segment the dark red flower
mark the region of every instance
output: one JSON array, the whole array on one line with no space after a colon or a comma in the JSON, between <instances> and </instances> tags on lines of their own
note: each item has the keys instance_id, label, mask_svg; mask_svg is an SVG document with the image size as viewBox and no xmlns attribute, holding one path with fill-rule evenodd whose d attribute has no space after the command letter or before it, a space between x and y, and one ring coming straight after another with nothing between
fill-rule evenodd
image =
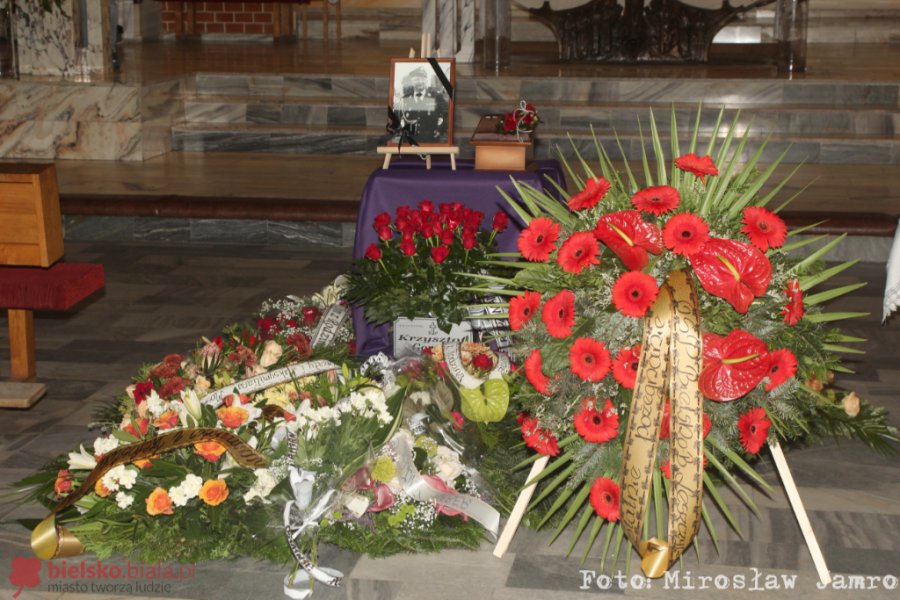
<instances>
[{"instance_id":1,"label":"dark red flower","mask_svg":"<svg viewBox=\"0 0 900 600\"><path fill-rule=\"evenodd\" d=\"M580 192L571 197L568 201L569 208L573 210L585 210L594 207L608 193L611 183L603 177L588 179L585 184L585 188Z\"/></svg>"},{"instance_id":2,"label":"dark red flower","mask_svg":"<svg viewBox=\"0 0 900 600\"><path fill-rule=\"evenodd\" d=\"M641 351L641 346L639 344L629 348L628 347L621 349L613 362L612 368L614 377L619 384L628 389L634 389L636 380L636 376L639 364L639 359Z\"/></svg>"},{"instance_id":3,"label":"dark red flower","mask_svg":"<svg viewBox=\"0 0 900 600\"><path fill-rule=\"evenodd\" d=\"M291 335L286 338L286 343L294 348L296 355L296 359L301 360L311 356L312 353L310 341L309 337L302 333L297 332Z\"/></svg>"},{"instance_id":4,"label":"dark red flower","mask_svg":"<svg viewBox=\"0 0 900 600\"><path fill-rule=\"evenodd\" d=\"M619 499L620 493L619 486L613 481L604 477L598 477L592 485L590 493L590 504L599 516L611 522L617 522L620 518Z\"/></svg>"},{"instance_id":5,"label":"dark red flower","mask_svg":"<svg viewBox=\"0 0 900 600\"><path fill-rule=\"evenodd\" d=\"M274 317L264 317L257 319L256 324L261 336L264 338L270 338L281 329L279 326ZM153 370L153 374L158 377L171 377L175 372L174 367L168 363L164 363ZM160 370L160 367L164 367L168 370L164 372Z\"/></svg>"},{"instance_id":6,"label":"dark red flower","mask_svg":"<svg viewBox=\"0 0 900 600\"><path fill-rule=\"evenodd\" d=\"M765 391L771 391L795 376L797 369L798 363L797 359L791 350L787 349L778 349L769 353L770 363L767 375L770 381L765 385Z\"/></svg>"},{"instance_id":7,"label":"dark red flower","mask_svg":"<svg viewBox=\"0 0 900 600\"><path fill-rule=\"evenodd\" d=\"M544 262L548 260L550 254L555 248L555 242L559 238L560 224L547 217L540 217L532 220L529 225L519 236L517 244L520 252L525 259L531 261Z\"/></svg>"},{"instance_id":8,"label":"dark red flower","mask_svg":"<svg viewBox=\"0 0 900 600\"><path fill-rule=\"evenodd\" d=\"M675 166L684 171L690 172L697 176L705 183L705 175L718 176L718 170L711 157L707 155L701 157L694 153L690 153L680 157L675 160Z\"/></svg>"},{"instance_id":9,"label":"dark red flower","mask_svg":"<svg viewBox=\"0 0 900 600\"><path fill-rule=\"evenodd\" d=\"M509 315L510 328L514 331L518 331L533 318L540 308L541 297L538 292L530 291L526 291L523 295L510 298Z\"/></svg>"},{"instance_id":10,"label":"dark red flower","mask_svg":"<svg viewBox=\"0 0 900 600\"><path fill-rule=\"evenodd\" d=\"M577 338L570 348L569 352L570 368L573 373L584 381L599 382L608 374L610 367L610 353L603 343L591 338Z\"/></svg>"},{"instance_id":11,"label":"dark red flower","mask_svg":"<svg viewBox=\"0 0 900 600\"><path fill-rule=\"evenodd\" d=\"M400 248L404 255L409 256L415 256L417 252L416 245L411 239L404 239L400 244Z\"/></svg>"},{"instance_id":12,"label":"dark red flower","mask_svg":"<svg viewBox=\"0 0 900 600\"><path fill-rule=\"evenodd\" d=\"M753 245L763 251L782 246L787 236L787 226L780 217L768 209L761 207L746 207L743 211L743 219L744 227L740 230L747 235Z\"/></svg>"},{"instance_id":13,"label":"dark red flower","mask_svg":"<svg viewBox=\"0 0 900 600\"><path fill-rule=\"evenodd\" d=\"M770 360L765 343L746 331L736 329L724 337L709 333L703 336L703 348L704 360L699 382L700 389L704 396L712 400L721 401L733 400L741 397L757 386L769 370Z\"/></svg>"},{"instance_id":14,"label":"dark red flower","mask_svg":"<svg viewBox=\"0 0 900 600\"><path fill-rule=\"evenodd\" d=\"M688 258L693 269L702 286L708 293L726 299L740 314L745 314L755 297L765 295L771 279L772 268L768 258L757 249L748 244L732 240L711 238L702 248Z\"/></svg>"},{"instance_id":15,"label":"dark red flower","mask_svg":"<svg viewBox=\"0 0 900 600\"><path fill-rule=\"evenodd\" d=\"M597 443L603 443L613 439L618 435L619 416L610 399L606 399L604 406L601 410L597 410L596 397L589 397L582 402L582 410L574 415L574 426L579 435L588 442Z\"/></svg>"},{"instance_id":16,"label":"dark red flower","mask_svg":"<svg viewBox=\"0 0 900 600\"><path fill-rule=\"evenodd\" d=\"M507 113L504 117L502 124L503 131L510 133L515 132L517 127L517 123L515 117L512 113Z\"/></svg>"},{"instance_id":17,"label":"dark red flower","mask_svg":"<svg viewBox=\"0 0 900 600\"><path fill-rule=\"evenodd\" d=\"M804 314L803 295L799 280L795 279L791 279L787 283L786 293L788 297L788 303L780 313L784 316L784 320L788 325L793 326L797 324L802 318Z\"/></svg>"},{"instance_id":18,"label":"dark red flower","mask_svg":"<svg viewBox=\"0 0 900 600\"><path fill-rule=\"evenodd\" d=\"M487 372L493 369L494 365L493 359L487 354L481 353L475 355L472 359L472 366L476 369L483 372Z\"/></svg>"},{"instance_id":19,"label":"dark red flower","mask_svg":"<svg viewBox=\"0 0 900 600\"><path fill-rule=\"evenodd\" d=\"M737 424L740 435L740 441L745 450L750 454L757 454L766 440L769 428L771 423L767 416L766 411L762 408L757 407L749 410L740 417Z\"/></svg>"},{"instance_id":20,"label":"dark red flower","mask_svg":"<svg viewBox=\"0 0 900 600\"><path fill-rule=\"evenodd\" d=\"M596 238L605 244L623 263L630 270L641 270L649 263L648 253L659 254L662 250L660 230L655 224L644 222L639 212L634 210L610 213L600 217L593 232Z\"/></svg>"},{"instance_id":21,"label":"dark red flower","mask_svg":"<svg viewBox=\"0 0 900 600\"><path fill-rule=\"evenodd\" d=\"M315 325L322 314L320 309L318 307L310 305L305 305L302 310L303 321L306 326L311 326Z\"/></svg>"},{"instance_id":22,"label":"dark red flower","mask_svg":"<svg viewBox=\"0 0 900 600\"><path fill-rule=\"evenodd\" d=\"M678 207L680 203L680 195L677 189L670 186L664 185L662 186L652 186L639 191L631 198L631 202L636 209L658 215L671 211Z\"/></svg>"},{"instance_id":23,"label":"dark red flower","mask_svg":"<svg viewBox=\"0 0 900 600\"><path fill-rule=\"evenodd\" d=\"M660 428L659 437L660 440L667 439L670 435L671 406L671 401L665 400L662 419Z\"/></svg>"},{"instance_id":24,"label":"dark red flower","mask_svg":"<svg viewBox=\"0 0 900 600\"><path fill-rule=\"evenodd\" d=\"M375 261L379 261L382 257L382 252L380 248L377 243L371 243L365 252L365 257L370 260Z\"/></svg>"},{"instance_id":25,"label":"dark red flower","mask_svg":"<svg viewBox=\"0 0 900 600\"><path fill-rule=\"evenodd\" d=\"M392 239L393 235L393 231L390 227L386 227L378 230L378 238L384 241L388 241Z\"/></svg>"},{"instance_id":26,"label":"dark red flower","mask_svg":"<svg viewBox=\"0 0 900 600\"><path fill-rule=\"evenodd\" d=\"M494 214L492 222L492 229L498 232L502 232L506 230L509 224L509 217L503 211L499 211Z\"/></svg>"},{"instance_id":27,"label":"dark red flower","mask_svg":"<svg viewBox=\"0 0 900 600\"><path fill-rule=\"evenodd\" d=\"M552 337L559 338L564 338L570 335L575 323L574 293L569 290L562 290L546 302L541 312L541 318L548 332Z\"/></svg>"},{"instance_id":28,"label":"dark red flower","mask_svg":"<svg viewBox=\"0 0 900 600\"><path fill-rule=\"evenodd\" d=\"M524 365L526 377L531 385L541 394L547 396L550 394L549 387L550 379L542 372L542 357L539 349L534 349L524 361Z\"/></svg>"},{"instance_id":29,"label":"dark red flower","mask_svg":"<svg viewBox=\"0 0 900 600\"><path fill-rule=\"evenodd\" d=\"M421 201L418 206L420 211L423 213L434 213L434 205L431 201L426 199Z\"/></svg>"},{"instance_id":30,"label":"dark red flower","mask_svg":"<svg viewBox=\"0 0 900 600\"><path fill-rule=\"evenodd\" d=\"M633 317L643 317L658 295L658 285L653 277L640 271L630 271L620 276L614 284L612 292L613 305L625 315Z\"/></svg>"},{"instance_id":31,"label":"dark red flower","mask_svg":"<svg viewBox=\"0 0 900 600\"><path fill-rule=\"evenodd\" d=\"M465 250L471 250L475 248L477 241L475 231L464 228L462 236L462 245Z\"/></svg>"},{"instance_id":32,"label":"dark red flower","mask_svg":"<svg viewBox=\"0 0 900 600\"><path fill-rule=\"evenodd\" d=\"M153 384L149 381L145 381L136 384L133 392L135 404L138 405L142 403L150 394L154 389Z\"/></svg>"},{"instance_id":33,"label":"dark red flower","mask_svg":"<svg viewBox=\"0 0 900 600\"><path fill-rule=\"evenodd\" d=\"M664 226L662 234L665 247L680 255L689 256L700 250L709 238L709 227L703 219L691 213L683 213L671 217Z\"/></svg>"},{"instance_id":34,"label":"dark red flower","mask_svg":"<svg viewBox=\"0 0 900 600\"><path fill-rule=\"evenodd\" d=\"M561 245L557 255L557 262L566 273L579 274L588 266L601 264L597 257L599 250L599 245L592 232L576 232Z\"/></svg>"},{"instance_id":35,"label":"dark red flower","mask_svg":"<svg viewBox=\"0 0 900 600\"><path fill-rule=\"evenodd\" d=\"M547 429L538 427L538 419L526 415L521 422L520 428L526 445L542 455L555 456L559 454L559 448L558 443L554 435Z\"/></svg>"},{"instance_id":36,"label":"dark red flower","mask_svg":"<svg viewBox=\"0 0 900 600\"><path fill-rule=\"evenodd\" d=\"M377 215L374 219L374 227L377 231L383 228L389 227L391 223L391 219L389 213L384 212Z\"/></svg>"},{"instance_id":37,"label":"dark red flower","mask_svg":"<svg viewBox=\"0 0 900 600\"><path fill-rule=\"evenodd\" d=\"M444 262L449 255L450 251L446 246L441 245L431 248L431 258L435 263L440 264Z\"/></svg>"}]
</instances>

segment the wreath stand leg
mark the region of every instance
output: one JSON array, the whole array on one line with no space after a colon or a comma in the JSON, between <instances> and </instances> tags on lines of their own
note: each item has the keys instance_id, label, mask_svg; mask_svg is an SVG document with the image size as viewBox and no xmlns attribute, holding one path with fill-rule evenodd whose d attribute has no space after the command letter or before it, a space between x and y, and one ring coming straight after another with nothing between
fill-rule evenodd
<instances>
[{"instance_id":1,"label":"wreath stand leg","mask_svg":"<svg viewBox=\"0 0 900 600\"><path fill-rule=\"evenodd\" d=\"M496 558L501 558L506 552L526 510L536 487L536 482L525 487L520 493L494 549L493 554ZM532 481L546 466L549 460L549 456L543 456L534 463L526 481Z\"/></svg>"},{"instance_id":2,"label":"wreath stand leg","mask_svg":"<svg viewBox=\"0 0 900 600\"><path fill-rule=\"evenodd\" d=\"M775 441L768 444L778 472L795 516L815 565L821 584L826 585L830 584L832 579L826 564L824 556L818 543L799 493L780 445Z\"/></svg>"}]
</instances>

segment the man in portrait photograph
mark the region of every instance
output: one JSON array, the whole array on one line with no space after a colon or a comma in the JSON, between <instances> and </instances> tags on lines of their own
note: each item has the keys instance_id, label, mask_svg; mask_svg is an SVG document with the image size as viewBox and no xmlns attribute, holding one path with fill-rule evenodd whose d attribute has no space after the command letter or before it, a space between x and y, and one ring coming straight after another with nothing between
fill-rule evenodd
<instances>
[{"instance_id":1,"label":"man in portrait photograph","mask_svg":"<svg viewBox=\"0 0 900 600\"><path fill-rule=\"evenodd\" d=\"M401 96L395 99L395 111L401 119L401 126L405 126L416 141L421 144L436 143L446 143L448 139L449 106L444 88L436 82L436 78L427 66L417 66L401 79Z\"/></svg>"}]
</instances>

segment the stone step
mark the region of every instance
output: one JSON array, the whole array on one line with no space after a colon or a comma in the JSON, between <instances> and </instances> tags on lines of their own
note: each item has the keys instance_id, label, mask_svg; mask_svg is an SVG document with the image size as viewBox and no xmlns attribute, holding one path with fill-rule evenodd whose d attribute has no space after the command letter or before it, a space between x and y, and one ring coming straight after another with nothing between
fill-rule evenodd
<instances>
[{"instance_id":1,"label":"stone step","mask_svg":"<svg viewBox=\"0 0 900 600\"><path fill-rule=\"evenodd\" d=\"M318 125L381 128L386 120L386 100L352 99L317 97L298 99L258 96L196 96L185 100L185 120L189 124L224 123L259 125ZM802 105L777 107L765 105L726 110L722 122L730 124L737 118L736 125L742 129L749 127L756 131L772 133L811 135L815 134L855 136L893 136L900 132L900 108L866 108L858 110ZM636 129L639 118L646 126L649 119L649 110L654 110L660 131L670 131L670 112L674 108L680 131L690 133L694 128L697 106L681 104L665 107L644 103L591 105L585 102L555 102L538 108L543 127L571 131L589 131L590 127L626 131ZM454 113L455 127L459 130L473 130L483 115L509 112L515 105L506 101L466 100L458 99ZM701 113L700 132L712 131L720 110L708 108Z\"/></svg>"},{"instance_id":2,"label":"stone step","mask_svg":"<svg viewBox=\"0 0 900 600\"><path fill-rule=\"evenodd\" d=\"M349 127L233 124L187 124L173 128L173 150L192 152L252 152L346 154L368 154L387 141L382 129L362 127ZM743 159L747 159L768 139L762 155L762 163L771 162L784 153L788 162L823 164L900 164L900 139L893 136L852 136L755 134L751 133L745 146ZM591 155L594 151L594 140L590 132L541 128L535 146L535 158L553 157L557 146L570 156L573 144L582 154ZM615 143L613 131L600 128L597 133L613 160L640 160L642 153L642 141L639 133L632 131L618 131L620 147ZM469 131L457 131L454 142L460 146L463 156L471 156L475 153L468 143ZM669 148L668 132L661 132L663 148Z\"/></svg>"}]
</instances>

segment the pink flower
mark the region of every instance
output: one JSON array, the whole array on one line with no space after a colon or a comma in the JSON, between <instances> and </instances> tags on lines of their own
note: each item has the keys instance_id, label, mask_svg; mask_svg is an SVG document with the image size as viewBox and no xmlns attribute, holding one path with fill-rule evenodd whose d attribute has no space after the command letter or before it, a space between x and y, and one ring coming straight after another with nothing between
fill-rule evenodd
<instances>
[{"instance_id":1,"label":"pink flower","mask_svg":"<svg viewBox=\"0 0 900 600\"><path fill-rule=\"evenodd\" d=\"M422 474L421 476L429 486L440 492L451 494L458 494L458 492L449 487L441 479L434 475L428 474ZM449 516L454 516L463 515L463 520L467 521L469 517L460 511L450 508L445 505L435 502L436 509L438 514L443 514Z\"/></svg>"},{"instance_id":2,"label":"pink flower","mask_svg":"<svg viewBox=\"0 0 900 600\"><path fill-rule=\"evenodd\" d=\"M388 509L392 507L394 503L394 496L389 487L383 484L379 484L374 489L374 497L373 504L368 508L368 512L380 512Z\"/></svg>"}]
</instances>

